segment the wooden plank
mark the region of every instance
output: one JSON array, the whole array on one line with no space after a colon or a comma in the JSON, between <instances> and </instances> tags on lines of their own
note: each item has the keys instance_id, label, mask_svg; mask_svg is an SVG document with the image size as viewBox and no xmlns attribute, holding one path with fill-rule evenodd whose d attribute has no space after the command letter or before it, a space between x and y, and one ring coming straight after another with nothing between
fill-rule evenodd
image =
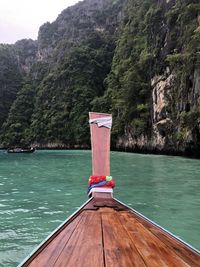
<instances>
[{"instance_id":1,"label":"wooden plank","mask_svg":"<svg viewBox=\"0 0 200 267\"><path fill-rule=\"evenodd\" d=\"M83 211L83 218L81 222L72 235L69 241L66 245L55 264L53 265L56 267L64 267L68 266L79 267L93 267L97 266L100 267L104 267L103 252L102 238L101 217L98 212L90 211Z\"/></svg>"},{"instance_id":2,"label":"wooden plank","mask_svg":"<svg viewBox=\"0 0 200 267\"><path fill-rule=\"evenodd\" d=\"M106 207L113 208L115 210L120 211L125 210L129 210L128 208L118 202L115 199L111 198L107 198L99 197L97 198L95 197L82 209L87 210L96 210L100 208ZM104 195L104 193L99 193L100 196L100 194Z\"/></svg>"},{"instance_id":3,"label":"wooden plank","mask_svg":"<svg viewBox=\"0 0 200 267\"><path fill-rule=\"evenodd\" d=\"M105 127L98 127L97 124L90 124L91 139L92 151L92 174L97 176L104 175L110 175L110 129L109 129ZM89 118L92 119L100 118L105 117L111 117L111 115L109 114L96 113L90 112L89 114Z\"/></svg>"},{"instance_id":4,"label":"wooden plank","mask_svg":"<svg viewBox=\"0 0 200 267\"><path fill-rule=\"evenodd\" d=\"M191 266L194 267L200 267L200 254L197 252L193 250L182 242L163 230L159 227L156 226L141 216L136 213L132 212L131 211L129 217L134 216L136 217L139 222L150 231L164 243L169 247L180 257L187 263Z\"/></svg>"},{"instance_id":5,"label":"wooden plank","mask_svg":"<svg viewBox=\"0 0 200 267\"><path fill-rule=\"evenodd\" d=\"M145 262L148 267L161 267L159 266L168 267L166 266L175 267L188 267L189 265L178 256L174 252L171 248L167 246L158 238L153 234L139 222L134 217L127 213L121 213L119 216L121 222L126 229L130 233L129 237L131 238L135 245L135 246Z\"/></svg>"},{"instance_id":6,"label":"wooden plank","mask_svg":"<svg viewBox=\"0 0 200 267\"><path fill-rule=\"evenodd\" d=\"M113 211L113 212L106 213L102 212L103 241L104 243L105 262L107 267L142 267L146 266L143 260L134 245L127 232L122 225L117 216L117 212Z\"/></svg>"},{"instance_id":7,"label":"wooden plank","mask_svg":"<svg viewBox=\"0 0 200 267\"><path fill-rule=\"evenodd\" d=\"M93 192L93 197L96 198L112 199L113 199L112 194L113 193L99 192Z\"/></svg>"},{"instance_id":8,"label":"wooden plank","mask_svg":"<svg viewBox=\"0 0 200 267\"><path fill-rule=\"evenodd\" d=\"M22 266L36 267L40 266L41 267L53 267L57 259L71 236L73 232L81 221L82 216L81 214L78 216L59 233L37 256L36 258L32 260L33 261Z\"/></svg>"}]
</instances>

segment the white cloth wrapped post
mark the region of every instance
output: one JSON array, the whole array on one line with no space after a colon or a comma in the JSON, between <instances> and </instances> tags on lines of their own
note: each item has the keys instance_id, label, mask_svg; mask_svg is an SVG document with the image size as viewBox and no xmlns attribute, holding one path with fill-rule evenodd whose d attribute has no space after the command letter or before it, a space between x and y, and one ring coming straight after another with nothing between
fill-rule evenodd
<instances>
[{"instance_id":1,"label":"white cloth wrapped post","mask_svg":"<svg viewBox=\"0 0 200 267\"><path fill-rule=\"evenodd\" d=\"M99 126L97 127L105 127L111 129L112 125L112 117L110 117L106 116L108 117L103 117L94 119L90 119L89 122L90 124L95 123Z\"/></svg>"},{"instance_id":2,"label":"white cloth wrapped post","mask_svg":"<svg viewBox=\"0 0 200 267\"><path fill-rule=\"evenodd\" d=\"M93 188L89 191L88 196L92 195L90 194L94 192L101 193L109 193L113 194L113 189L111 188L107 188L95 187L97 188Z\"/></svg>"}]
</instances>

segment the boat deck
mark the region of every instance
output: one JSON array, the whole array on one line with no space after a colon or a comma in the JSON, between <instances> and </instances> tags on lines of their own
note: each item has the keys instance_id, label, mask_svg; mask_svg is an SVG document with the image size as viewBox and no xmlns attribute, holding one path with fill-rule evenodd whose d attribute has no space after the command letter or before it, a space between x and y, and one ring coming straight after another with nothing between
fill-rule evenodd
<instances>
[{"instance_id":1,"label":"boat deck","mask_svg":"<svg viewBox=\"0 0 200 267\"><path fill-rule=\"evenodd\" d=\"M161 228L155 225L139 214L129 209L115 199L106 197L104 198L93 198L56 232L52 236L49 240L48 240L21 266L38 267L59 267L116 267L160 267L165 266L184 267L189 266L200 267L200 254L166 232Z\"/></svg>"}]
</instances>

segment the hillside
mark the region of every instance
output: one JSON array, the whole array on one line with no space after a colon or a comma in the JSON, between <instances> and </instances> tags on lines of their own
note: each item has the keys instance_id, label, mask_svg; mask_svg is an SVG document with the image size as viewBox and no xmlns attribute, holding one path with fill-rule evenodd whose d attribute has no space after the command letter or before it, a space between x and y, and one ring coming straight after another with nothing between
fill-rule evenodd
<instances>
[{"instance_id":1,"label":"hillside","mask_svg":"<svg viewBox=\"0 0 200 267\"><path fill-rule=\"evenodd\" d=\"M113 61L111 72L108 77L108 90L111 97L111 109L116 118L114 127L117 137L117 147L125 149L166 153L173 154L199 155L200 141L200 19L199 14L200 8L200 4L198 0L156 1L128 1L126 7L125 18Z\"/></svg>"},{"instance_id":2,"label":"hillside","mask_svg":"<svg viewBox=\"0 0 200 267\"><path fill-rule=\"evenodd\" d=\"M113 148L134 151L200 156L200 7L199 0L142 0L85 0L63 11L53 23L46 23L40 27L38 41L22 40L12 46L0 45L0 80L2 85L0 91L4 97L0 99L0 107L1 111L0 124L1 142L3 146L14 145L23 145L33 143L41 147L85 147L89 146L88 117L88 111L107 112L112 112L114 119L112 142Z\"/></svg>"}]
</instances>

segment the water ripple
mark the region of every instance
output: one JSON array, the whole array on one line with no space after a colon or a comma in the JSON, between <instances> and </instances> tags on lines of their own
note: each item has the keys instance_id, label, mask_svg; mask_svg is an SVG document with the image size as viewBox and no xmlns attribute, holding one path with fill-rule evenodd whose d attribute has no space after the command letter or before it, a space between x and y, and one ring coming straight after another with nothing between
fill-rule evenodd
<instances>
[{"instance_id":1,"label":"water ripple","mask_svg":"<svg viewBox=\"0 0 200 267\"><path fill-rule=\"evenodd\" d=\"M91 173L91 156L90 151L39 151L32 155L10 156L0 151L0 165L1 163L0 187L0 267L14 267L26 256L52 231L81 205L86 201L87 197L85 191L87 184L87 178ZM174 157L130 154L113 152L111 155L111 172L116 181L115 195L118 199L136 209L148 217L179 236L187 242L200 249L199 223L200 219L199 198L200 178L199 180L200 166L199 161Z\"/></svg>"}]
</instances>

